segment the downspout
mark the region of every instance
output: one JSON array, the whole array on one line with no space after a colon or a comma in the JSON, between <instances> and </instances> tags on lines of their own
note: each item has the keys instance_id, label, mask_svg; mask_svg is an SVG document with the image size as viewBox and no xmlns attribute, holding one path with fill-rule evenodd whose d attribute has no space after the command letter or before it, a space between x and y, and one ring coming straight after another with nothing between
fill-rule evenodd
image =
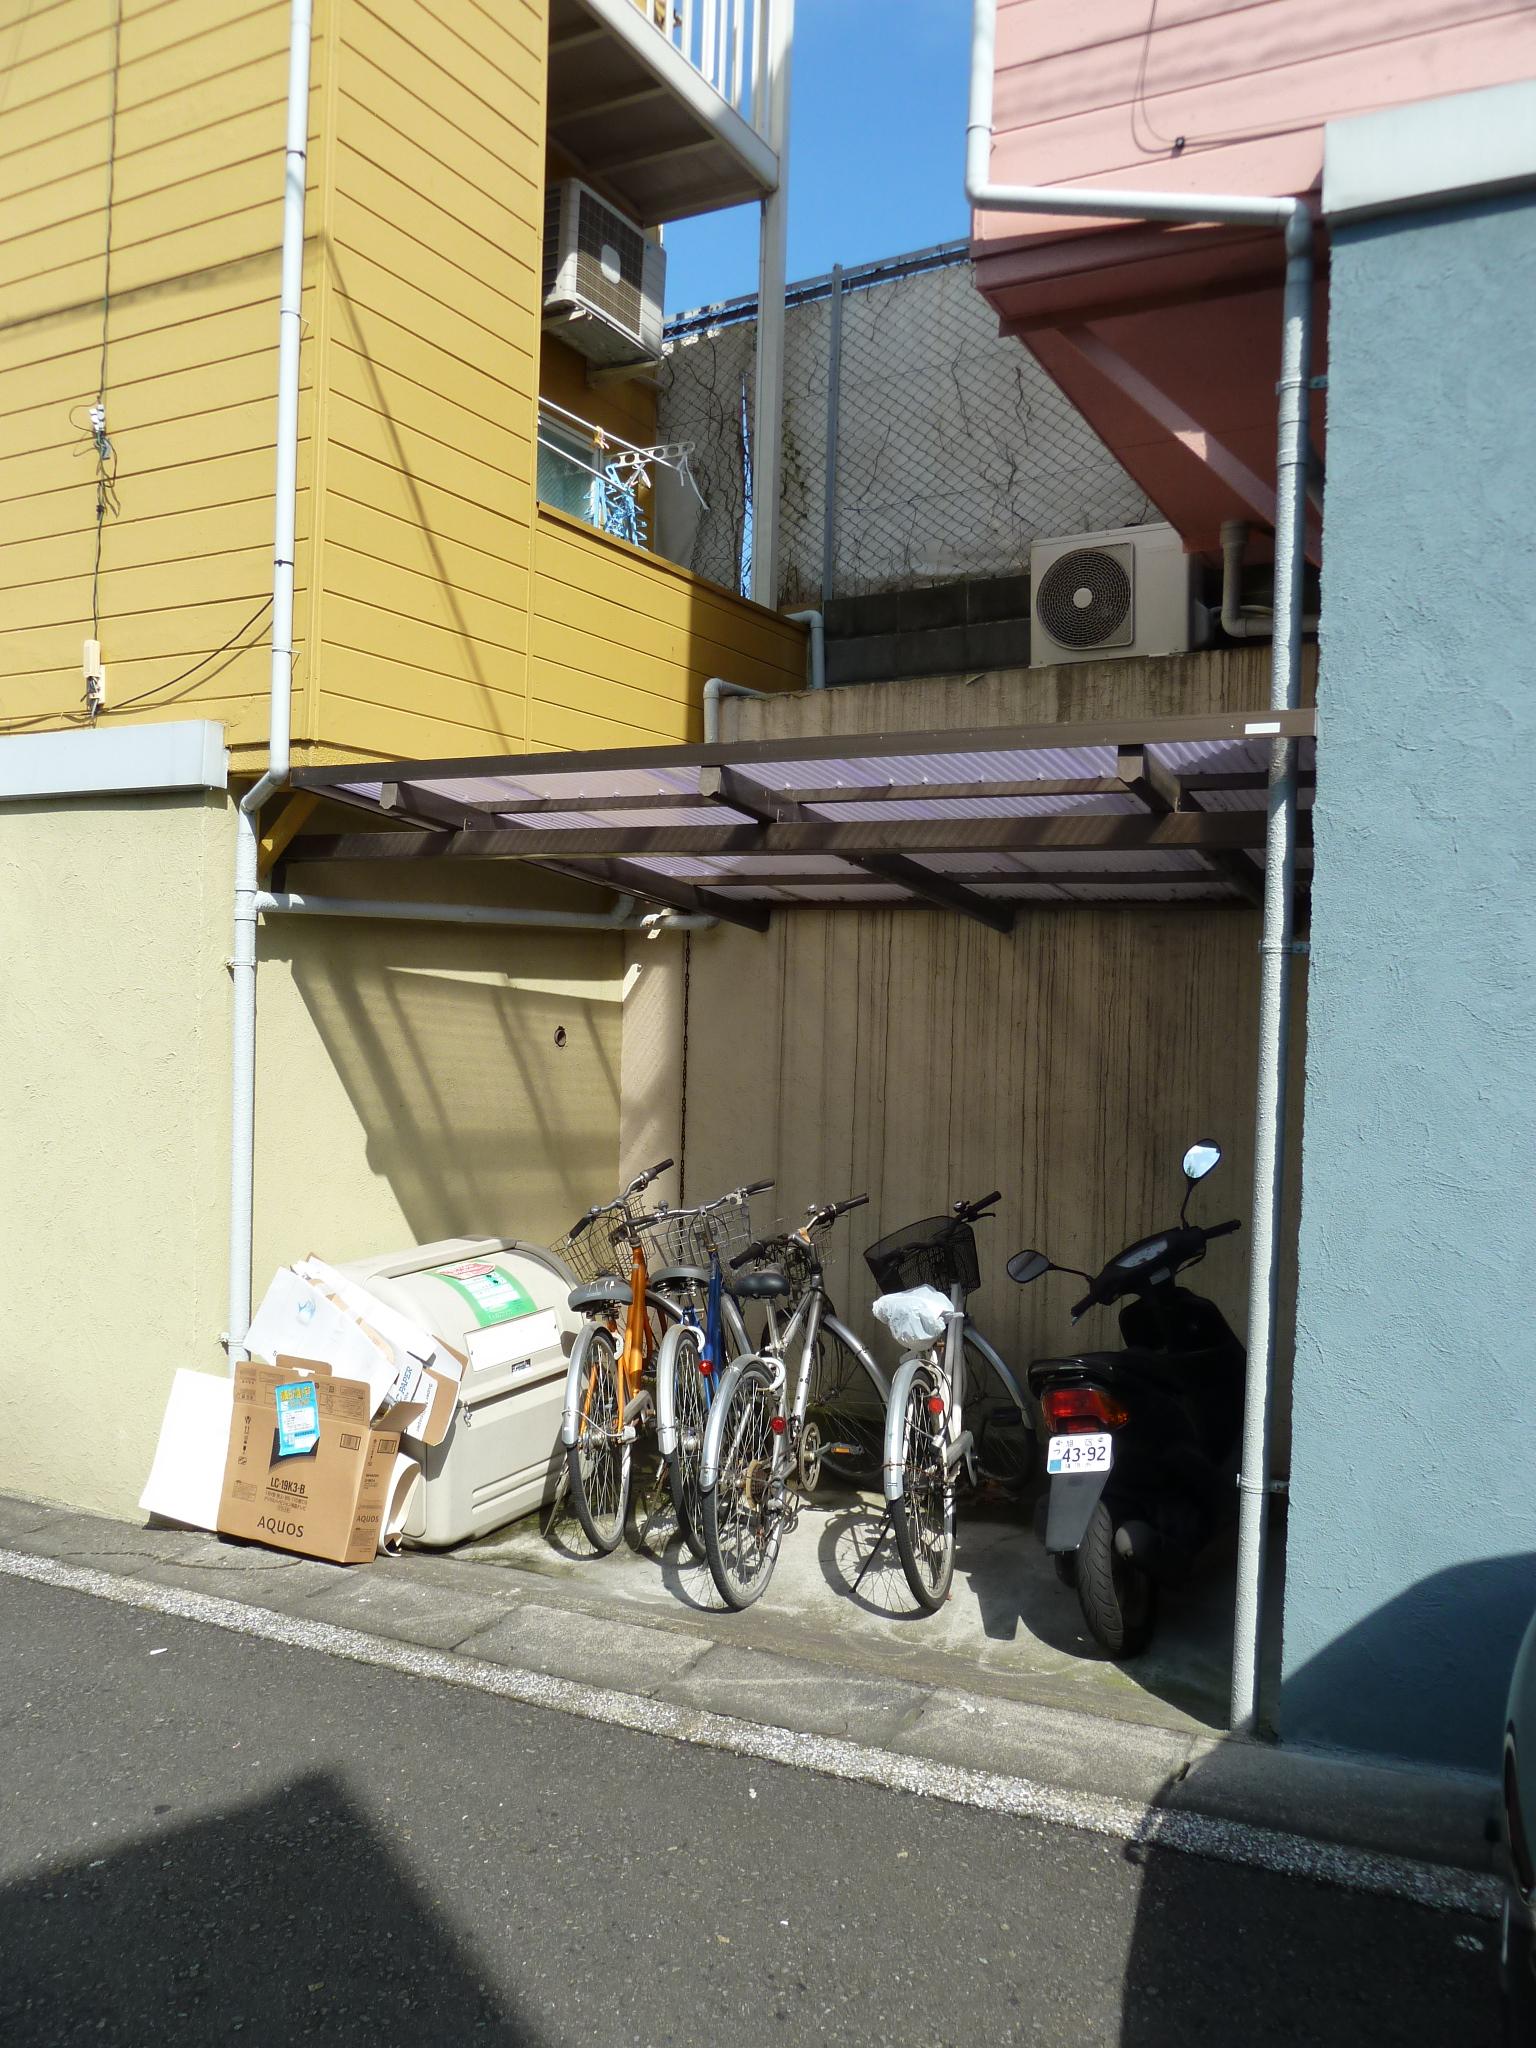
<instances>
[{"instance_id":1,"label":"downspout","mask_svg":"<svg viewBox=\"0 0 1536 2048\"><path fill-rule=\"evenodd\" d=\"M1241 577L1249 530L1247 521L1224 521L1220 531L1223 564L1222 573L1220 624L1224 633L1235 639L1270 639L1273 633L1273 611L1243 608L1241 601ZM1303 631L1316 633L1319 621L1315 616L1303 616Z\"/></svg>"},{"instance_id":2,"label":"downspout","mask_svg":"<svg viewBox=\"0 0 1536 2048\"><path fill-rule=\"evenodd\" d=\"M818 609L805 609L782 614L789 622L805 624L809 630L809 674L808 689L821 690L826 688L824 613Z\"/></svg>"},{"instance_id":3,"label":"downspout","mask_svg":"<svg viewBox=\"0 0 1536 2048\"><path fill-rule=\"evenodd\" d=\"M1293 922L1296 795L1295 742L1274 738L1269 767L1261 958L1250 1290L1230 1725L1235 1733L1255 1734L1259 1720L1263 1581L1268 1515L1269 1460L1284 1176L1284 1136ZM973 209L1166 222L1268 225L1284 231L1286 260L1278 408L1271 709L1299 708L1312 312L1312 222L1306 203L1294 197L1198 195L1102 188L995 186L990 182L997 0L974 0L966 174L966 194Z\"/></svg>"},{"instance_id":4,"label":"downspout","mask_svg":"<svg viewBox=\"0 0 1536 2048\"><path fill-rule=\"evenodd\" d=\"M718 677L710 677L704 686L702 698L704 745L713 746L719 744L719 704L722 697L763 698L771 693L749 688Z\"/></svg>"},{"instance_id":5,"label":"downspout","mask_svg":"<svg viewBox=\"0 0 1536 2048\"><path fill-rule=\"evenodd\" d=\"M237 805L232 958L232 1118L227 1341L231 1361L242 1359L250 1320L253 1218L257 899L259 876L259 812L267 797L287 783L290 765L297 463L312 0L291 0L283 201L274 500L274 545L268 759L266 771Z\"/></svg>"}]
</instances>

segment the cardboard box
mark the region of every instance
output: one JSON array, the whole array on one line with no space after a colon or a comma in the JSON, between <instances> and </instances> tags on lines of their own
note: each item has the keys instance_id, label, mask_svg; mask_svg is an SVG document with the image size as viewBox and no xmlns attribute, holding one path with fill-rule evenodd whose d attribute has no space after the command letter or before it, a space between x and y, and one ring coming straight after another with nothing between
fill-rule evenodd
<instances>
[{"instance_id":1,"label":"cardboard box","mask_svg":"<svg viewBox=\"0 0 1536 2048\"><path fill-rule=\"evenodd\" d=\"M400 1450L400 1428L371 1421L372 1391L367 1381L333 1376L324 1363L281 1357L275 1365L244 1361L236 1366L227 1456L217 1519L218 1532L294 1553L340 1563L366 1562L402 1527L421 1468ZM313 1449L298 1455L280 1456L276 1389L306 1378L314 1381L320 1433Z\"/></svg>"}]
</instances>

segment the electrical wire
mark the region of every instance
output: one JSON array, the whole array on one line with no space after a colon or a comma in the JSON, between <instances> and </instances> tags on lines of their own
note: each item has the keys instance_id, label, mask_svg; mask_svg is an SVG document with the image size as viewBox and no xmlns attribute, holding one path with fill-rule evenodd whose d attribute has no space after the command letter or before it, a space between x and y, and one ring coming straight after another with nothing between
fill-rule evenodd
<instances>
[{"instance_id":1,"label":"electrical wire","mask_svg":"<svg viewBox=\"0 0 1536 2048\"><path fill-rule=\"evenodd\" d=\"M100 588L104 523L109 510L114 516L120 511L116 492L117 456L106 431L106 405L111 289L112 230L115 193L116 137L120 90L123 0L116 0L114 13L110 98L108 115L101 341L96 398L90 412L90 430L97 457L95 488L95 531L91 591L92 640L100 640ZM87 706L93 719L99 707L92 702Z\"/></svg>"},{"instance_id":2,"label":"electrical wire","mask_svg":"<svg viewBox=\"0 0 1536 2048\"><path fill-rule=\"evenodd\" d=\"M254 613L220 646L175 676L136 695L122 700L109 709L119 712L133 706L158 698L195 675L228 652L232 658L261 644L262 640L246 641L244 637L271 607L272 597L268 595Z\"/></svg>"}]
</instances>

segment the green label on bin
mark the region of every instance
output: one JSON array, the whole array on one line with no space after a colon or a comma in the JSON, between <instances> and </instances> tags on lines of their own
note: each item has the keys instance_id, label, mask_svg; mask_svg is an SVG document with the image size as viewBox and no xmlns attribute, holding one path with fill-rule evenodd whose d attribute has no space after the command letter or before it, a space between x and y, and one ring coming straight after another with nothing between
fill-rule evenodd
<instances>
[{"instance_id":1,"label":"green label on bin","mask_svg":"<svg viewBox=\"0 0 1536 2048\"><path fill-rule=\"evenodd\" d=\"M470 1260L434 1270L432 1275L451 1287L469 1304L479 1327L488 1327L536 1312L537 1304L518 1280L504 1268L485 1260Z\"/></svg>"}]
</instances>

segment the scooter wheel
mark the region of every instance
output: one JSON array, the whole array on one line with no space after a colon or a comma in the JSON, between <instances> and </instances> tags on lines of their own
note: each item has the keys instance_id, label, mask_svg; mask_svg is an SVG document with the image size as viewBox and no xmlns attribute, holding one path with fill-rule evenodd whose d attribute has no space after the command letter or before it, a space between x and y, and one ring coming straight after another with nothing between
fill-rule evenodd
<instances>
[{"instance_id":1,"label":"scooter wheel","mask_svg":"<svg viewBox=\"0 0 1536 2048\"><path fill-rule=\"evenodd\" d=\"M1114 1522L1108 1509L1101 1500L1093 1511L1077 1555L1076 1587L1084 1620L1095 1641L1113 1658L1126 1659L1141 1654L1151 1640L1156 1620L1157 1587L1147 1573L1116 1552Z\"/></svg>"}]
</instances>

